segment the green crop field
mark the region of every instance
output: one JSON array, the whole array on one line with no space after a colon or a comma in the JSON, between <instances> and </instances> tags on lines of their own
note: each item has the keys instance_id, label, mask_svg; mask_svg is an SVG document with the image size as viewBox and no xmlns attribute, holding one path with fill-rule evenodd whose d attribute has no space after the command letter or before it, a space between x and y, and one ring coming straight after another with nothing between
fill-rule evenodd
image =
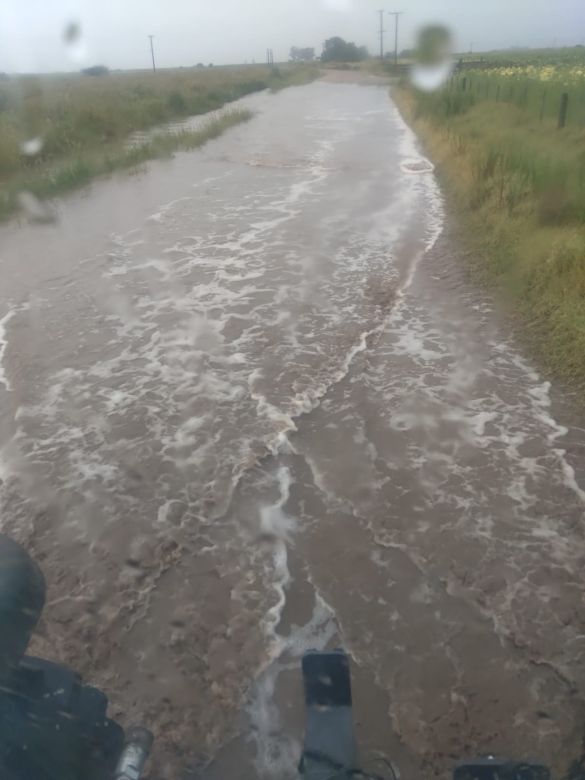
<instances>
[{"instance_id":1,"label":"green crop field","mask_svg":"<svg viewBox=\"0 0 585 780\"><path fill-rule=\"evenodd\" d=\"M537 49L524 49L520 48L487 52L474 54L465 54L457 55L457 59L461 59L465 61L481 62L503 66L508 65L518 65L523 66L532 65L541 67L548 66L577 65L585 64L585 46L576 46L572 47Z\"/></svg>"}]
</instances>

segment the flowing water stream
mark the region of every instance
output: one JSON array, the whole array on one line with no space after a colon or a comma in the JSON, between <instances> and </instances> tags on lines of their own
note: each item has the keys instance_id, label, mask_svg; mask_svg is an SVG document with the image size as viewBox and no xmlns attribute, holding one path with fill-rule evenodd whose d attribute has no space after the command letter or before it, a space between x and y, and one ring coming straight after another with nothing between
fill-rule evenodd
<instances>
[{"instance_id":1,"label":"flowing water stream","mask_svg":"<svg viewBox=\"0 0 585 780\"><path fill-rule=\"evenodd\" d=\"M353 658L356 727L365 757L380 749L397 761L404 777L445 776L456 760L487 752L542 759L560 773L582 755L585 672L584 432L564 395L542 379L515 342L506 319L486 294L466 281L433 169L382 86L323 82L246 99L256 117L203 148L99 183L60 202L57 224L32 226L14 221L0 229L0 525L28 547L46 572L50 595L33 651L73 665L110 695L113 713L127 723L141 721L157 733L153 776L293 777L303 735L299 660L304 649L345 646Z\"/></svg>"}]
</instances>

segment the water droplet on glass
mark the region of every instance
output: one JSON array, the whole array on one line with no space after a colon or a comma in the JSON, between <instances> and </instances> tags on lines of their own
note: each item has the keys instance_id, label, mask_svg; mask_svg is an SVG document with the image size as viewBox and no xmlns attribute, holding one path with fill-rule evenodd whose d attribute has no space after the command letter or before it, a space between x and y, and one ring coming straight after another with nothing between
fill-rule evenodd
<instances>
[{"instance_id":1,"label":"water droplet on glass","mask_svg":"<svg viewBox=\"0 0 585 780\"><path fill-rule=\"evenodd\" d=\"M453 70L452 49L452 38L449 29L441 25L431 25L423 28L418 35L416 64L411 69L410 77L414 86L420 90L428 92L437 90L447 82Z\"/></svg>"},{"instance_id":2,"label":"water droplet on glass","mask_svg":"<svg viewBox=\"0 0 585 780\"><path fill-rule=\"evenodd\" d=\"M57 216L54 210L47 204L41 202L32 192L24 191L18 194L18 202L22 210L31 222L39 224L50 224L57 222Z\"/></svg>"},{"instance_id":3,"label":"water droplet on glass","mask_svg":"<svg viewBox=\"0 0 585 780\"><path fill-rule=\"evenodd\" d=\"M79 40L81 36L81 28L79 24L75 22L71 22L65 28L63 36L65 41L68 45L73 43Z\"/></svg>"},{"instance_id":4,"label":"water droplet on glass","mask_svg":"<svg viewBox=\"0 0 585 780\"><path fill-rule=\"evenodd\" d=\"M66 27L63 33L63 39L66 46L69 57L75 62L83 62L87 57L87 48L83 40L81 26L75 22L71 22Z\"/></svg>"},{"instance_id":5,"label":"water droplet on glass","mask_svg":"<svg viewBox=\"0 0 585 780\"><path fill-rule=\"evenodd\" d=\"M22 153L28 156L34 156L39 154L43 147L43 139L40 137L36 137L25 140L21 144L21 149Z\"/></svg>"}]
</instances>

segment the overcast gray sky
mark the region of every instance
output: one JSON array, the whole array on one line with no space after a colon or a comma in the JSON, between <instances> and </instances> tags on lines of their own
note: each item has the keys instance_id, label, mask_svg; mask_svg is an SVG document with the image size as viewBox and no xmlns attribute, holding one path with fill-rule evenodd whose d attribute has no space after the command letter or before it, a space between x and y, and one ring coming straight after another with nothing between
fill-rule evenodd
<instances>
[{"instance_id":1,"label":"overcast gray sky","mask_svg":"<svg viewBox=\"0 0 585 780\"><path fill-rule=\"evenodd\" d=\"M154 34L158 62L161 67L188 66L200 62L222 64L264 60L267 47L274 48L276 61L287 59L291 45L314 46L319 53L324 39L336 34L377 51L377 8L407 11L402 18L401 48L412 45L417 27L425 23L439 21L449 25L454 34L458 50L484 50L518 45L543 46L585 43L585 0L0 0L0 71L39 71L76 70L82 65L103 63L113 68L140 68L149 66L148 34ZM80 23L83 33L82 43L68 48L63 43L63 30L70 21ZM393 48L393 21L388 17L388 49Z\"/></svg>"}]
</instances>

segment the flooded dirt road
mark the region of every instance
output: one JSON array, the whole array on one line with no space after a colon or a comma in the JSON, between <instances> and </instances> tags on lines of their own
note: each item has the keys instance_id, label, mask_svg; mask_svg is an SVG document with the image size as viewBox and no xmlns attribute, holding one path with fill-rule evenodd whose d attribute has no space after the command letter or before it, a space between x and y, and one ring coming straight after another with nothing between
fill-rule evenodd
<instances>
[{"instance_id":1,"label":"flooded dirt road","mask_svg":"<svg viewBox=\"0 0 585 780\"><path fill-rule=\"evenodd\" d=\"M549 762L559 776L583 755L585 676L584 432L515 345L491 300L464 280L435 176L383 86L322 82L248 100L257 116L199 151L154 163L134 175L114 177L62 202L56 226L7 225L0 229L0 524L38 558L48 578L48 603L33 652L71 664L109 693L114 714L126 724L141 721L157 733L151 777L294 777L302 736L300 657L307 648L345 646L353 658L356 725L365 761L375 749L392 756L405 777L445 776L457 760L488 752Z\"/></svg>"}]
</instances>

